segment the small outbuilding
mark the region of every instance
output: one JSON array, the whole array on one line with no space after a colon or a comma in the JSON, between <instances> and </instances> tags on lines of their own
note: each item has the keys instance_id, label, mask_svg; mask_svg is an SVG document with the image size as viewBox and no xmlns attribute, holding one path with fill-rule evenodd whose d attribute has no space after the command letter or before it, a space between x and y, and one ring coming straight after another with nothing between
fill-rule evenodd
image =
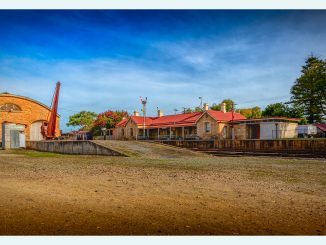
<instances>
[{"instance_id":1,"label":"small outbuilding","mask_svg":"<svg viewBox=\"0 0 326 245\"><path fill-rule=\"evenodd\" d=\"M234 129L235 139L243 140L244 139L260 139L264 140L269 139L298 138L298 123L300 119L289 118L283 117L271 117L269 118L246 119L238 120L234 120Z\"/></svg>"}]
</instances>

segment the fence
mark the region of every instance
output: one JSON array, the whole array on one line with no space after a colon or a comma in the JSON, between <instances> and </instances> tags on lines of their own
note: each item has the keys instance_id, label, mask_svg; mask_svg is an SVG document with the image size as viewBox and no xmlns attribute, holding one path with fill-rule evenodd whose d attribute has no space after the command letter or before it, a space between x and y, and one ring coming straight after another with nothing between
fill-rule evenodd
<instances>
[{"instance_id":1,"label":"fence","mask_svg":"<svg viewBox=\"0 0 326 245\"><path fill-rule=\"evenodd\" d=\"M162 143L180 147L202 149L211 149L231 151L256 152L285 152L302 153L306 153L326 155L326 139L280 139L276 140L270 139L272 140L167 140L155 141Z\"/></svg>"},{"instance_id":2,"label":"fence","mask_svg":"<svg viewBox=\"0 0 326 245\"><path fill-rule=\"evenodd\" d=\"M325 133L319 132L318 134L317 130L307 129L296 129L292 130L272 130L272 139L278 139L303 138L324 138L326 137Z\"/></svg>"}]
</instances>

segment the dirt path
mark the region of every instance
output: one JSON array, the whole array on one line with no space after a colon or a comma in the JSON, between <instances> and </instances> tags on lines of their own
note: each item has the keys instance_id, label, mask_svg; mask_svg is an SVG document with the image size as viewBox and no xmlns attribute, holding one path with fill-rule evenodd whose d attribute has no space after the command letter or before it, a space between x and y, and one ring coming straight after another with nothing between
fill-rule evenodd
<instances>
[{"instance_id":1,"label":"dirt path","mask_svg":"<svg viewBox=\"0 0 326 245\"><path fill-rule=\"evenodd\" d=\"M126 158L108 157L68 156L56 155L44 157L40 154L4 154L0 150L0 234L77 234L81 235L92 234L143 234L197 234L201 235L214 234L321 234L326 235L326 172L324 160L305 160L261 158L201 158L147 159L132 157Z\"/></svg>"}]
</instances>

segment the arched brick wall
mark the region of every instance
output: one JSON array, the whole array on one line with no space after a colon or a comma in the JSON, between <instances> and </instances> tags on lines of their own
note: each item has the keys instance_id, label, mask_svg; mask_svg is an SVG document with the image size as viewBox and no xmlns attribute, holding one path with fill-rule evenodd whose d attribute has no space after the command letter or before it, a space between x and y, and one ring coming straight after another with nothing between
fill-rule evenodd
<instances>
[{"instance_id":1,"label":"arched brick wall","mask_svg":"<svg viewBox=\"0 0 326 245\"><path fill-rule=\"evenodd\" d=\"M25 124L26 126L25 134L27 140L29 140L30 134L31 124L36 121L47 120L50 112L50 108L43 104L39 102L32 99L26 97L9 94L0 94L0 106L6 104L13 104L18 106L22 111L11 110L13 111L0 111L0 124L5 121L13 123ZM60 136L60 127L59 116L57 117L56 132L56 136ZM0 127L0 142L2 135L2 127Z\"/></svg>"}]
</instances>

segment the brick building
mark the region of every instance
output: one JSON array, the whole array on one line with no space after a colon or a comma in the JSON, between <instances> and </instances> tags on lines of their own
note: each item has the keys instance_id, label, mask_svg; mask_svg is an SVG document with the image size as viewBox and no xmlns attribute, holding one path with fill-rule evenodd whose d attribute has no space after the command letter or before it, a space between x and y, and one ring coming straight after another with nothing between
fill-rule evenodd
<instances>
[{"instance_id":1,"label":"brick building","mask_svg":"<svg viewBox=\"0 0 326 245\"><path fill-rule=\"evenodd\" d=\"M15 95L7 93L0 93L0 123L3 124L4 122L9 123L25 126L25 134L26 140L42 140L43 138L41 132L41 126L44 121L47 121L50 113L50 108L47 106L37 101L27 97ZM55 135L60 137L60 129L59 116L57 116L57 121ZM0 143L2 140L2 127L0 127Z\"/></svg>"}]
</instances>

